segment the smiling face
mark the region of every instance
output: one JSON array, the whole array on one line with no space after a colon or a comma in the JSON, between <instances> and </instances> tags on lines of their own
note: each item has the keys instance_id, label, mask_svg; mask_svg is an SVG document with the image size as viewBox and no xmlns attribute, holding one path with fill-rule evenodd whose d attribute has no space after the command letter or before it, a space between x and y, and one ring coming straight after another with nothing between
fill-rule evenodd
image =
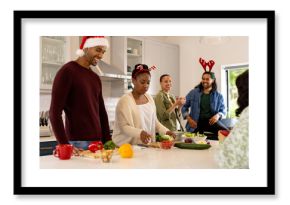
<instances>
[{"instance_id":1,"label":"smiling face","mask_svg":"<svg viewBox=\"0 0 290 205\"><path fill-rule=\"evenodd\" d=\"M165 76L163 77L162 78L160 84L161 85L161 89L166 92L170 91L170 90L172 86L172 80L170 76Z\"/></svg>"},{"instance_id":2,"label":"smiling face","mask_svg":"<svg viewBox=\"0 0 290 205\"><path fill-rule=\"evenodd\" d=\"M202 85L204 89L208 89L208 88L212 87L213 82L214 84L214 79L211 78L211 75L206 73L207 74L203 74L201 84L202 82Z\"/></svg>"},{"instance_id":3,"label":"smiling face","mask_svg":"<svg viewBox=\"0 0 290 205\"><path fill-rule=\"evenodd\" d=\"M96 66L98 62L98 61L102 59L104 54L106 51L106 47L104 46L94 46L96 47L92 47L84 49L85 55L86 58L90 66L91 65Z\"/></svg>"},{"instance_id":4,"label":"smiling face","mask_svg":"<svg viewBox=\"0 0 290 205\"><path fill-rule=\"evenodd\" d=\"M136 78L132 78L132 83L133 81L134 88L133 90L137 93L141 95L142 94L144 94L148 91L150 83L151 77L148 73L141 73L143 74L139 74Z\"/></svg>"}]
</instances>

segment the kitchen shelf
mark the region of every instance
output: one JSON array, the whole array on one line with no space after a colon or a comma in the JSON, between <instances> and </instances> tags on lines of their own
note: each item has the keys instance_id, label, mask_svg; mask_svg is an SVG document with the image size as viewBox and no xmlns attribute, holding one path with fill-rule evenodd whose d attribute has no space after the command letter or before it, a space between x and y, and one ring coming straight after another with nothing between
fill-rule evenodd
<instances>
[{"instance_id":1,"label":"kitchen shelf","mask_svg":"<svg viewBox=\"0 0 290 205\"><path fill-rule=\"evenodd\" d=\"M40 93L43 94L50 94L52 91L52 85L50 84L41 84L40 89Z\"/></svg>"},{"instance_id":2,"label":"kitchen shelf","mask_svg":"<svg viewBox=\"0 0 290 205\"><path fill-rule=\"evenodd\" d=\"M49 93L52 88L53 81L56 74L61 67L68 61L69 49L70 45L68 44L69 40L69 37L59 36L41 36L40 39L41 48L40 63L40 93Z\"/></svg>"},{"instance_id":3,"label":"kitchen shelf","mask_svg":"<svg viewBox=\"0 0 290 205\"><path fill-rule=\"evenodd\" d=\"M116 76L106 75L102 75L104 76L100 76L100 79L103 81L109 82L116 81L124 81L125 79L129 79L132 77L130 76L123 75L121 76Z\"/></svg>"},{"instance_id":4,"label":"kitchen shelf","mask_svg":"<svg viewBox=\"0 0 290 205\"><path fill-rule=\"evenodd\" d=\"M66 42L65 37L63 36L43 36L42 39L45 40L50 41L55 43L59 43L62 44Z\"/></svg>"},{"instance_id":5,"label":"kitchen shelf","mask_svg":"<svg viewBox=\"0 0 290 205\"><path fill-rule=\"evenodd\" d=\"M142 55L138 55L130 53L127 53L127 56L131 58L142 58Z\"/></svg>"},{"instance_id":6,"label":"kitchen shelf","mask_svg":"<svg viewBox=\"0 0 290 205\"><path fill-rule=\"evenodd\" d=\"M57 62L53 62L43 61L42 64L45 64L55 66L61 66L59 67L63 66L64 63L63 62L59 63Z\"/></svg>"},{"instance_id":7,"label":"kitchen shelf","mask_svg":"<svg viewBox=\"0 0 290 205\"><path fill-rule=\"evenodd\" d=\"M126 51L131 50L131 53L127 52L127 63L126 68L131 67L132 69L133 70L136 64L143 63L143 57L144 59L143 52L143 40L141 39L131 37L127 37L127 46ZM128 72L128 69L126 74L131 76L131 72Z\"/></svg>"}]
</instances>

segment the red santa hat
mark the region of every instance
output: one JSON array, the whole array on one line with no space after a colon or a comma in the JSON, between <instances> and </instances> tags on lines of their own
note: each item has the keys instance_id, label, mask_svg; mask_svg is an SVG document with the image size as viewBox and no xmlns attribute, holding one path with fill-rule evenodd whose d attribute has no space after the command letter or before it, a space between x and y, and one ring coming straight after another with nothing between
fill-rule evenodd
<instances>
[{"instance_id":1,"label":"red santa hat","mask_svg":"<svg viewBox=\"0 0 290 205\"><path fill-rule=\"evenodd\" d=\"M88 48L98 46L104 46L108 48L109 46L108 40L103 36L83 36L82 41L80 45L80 50L79 48L76 52L77 56L81 57L82 56L84 55L84 51L83 50L84 48Z\"/></svg>"}]
</instances>

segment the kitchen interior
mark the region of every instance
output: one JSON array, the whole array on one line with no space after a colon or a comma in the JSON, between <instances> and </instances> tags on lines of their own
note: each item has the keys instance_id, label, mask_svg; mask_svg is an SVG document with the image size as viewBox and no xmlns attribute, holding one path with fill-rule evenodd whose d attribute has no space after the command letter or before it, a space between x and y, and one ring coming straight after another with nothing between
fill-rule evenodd
<instances>
[{"instance_id":1,"label":"kitchen interior","mask_svg":"<svg viewBox=\"0 0 290 205\"><path fill-rule=\"evenodd\" d=\"M248 64L248 42L249 40L247 36L106 36L110 43L110 46L104 55L104 57L93 70L100 76L103 88L103 95L111 129L113 128L115 117L115 107L120 97L124 94L132 90L131 73L136 63L144 63L150 66L156 66L156 70L152 71L150 87L148 93L154 97L160 89L159 78L162 74L170 74L174 83L170 92L176 96L184 96L200 82L201 77L203 70L198 61L200 57L209 60L213 59L215 63L213 70L216 76L219 91L226 95L226 92L223 68L228 65ZM79 47L81 40L81 36L42 36L40 39L40 50L41 54L40 65L40 149L40 156L52 154L56 141L50 126L48 111L50 106L51 92L54 77L63 64L71 60L75 60L76 56L75 52ZM186 121L181 121L184 126Z\"/></svg>"}]
</instances>

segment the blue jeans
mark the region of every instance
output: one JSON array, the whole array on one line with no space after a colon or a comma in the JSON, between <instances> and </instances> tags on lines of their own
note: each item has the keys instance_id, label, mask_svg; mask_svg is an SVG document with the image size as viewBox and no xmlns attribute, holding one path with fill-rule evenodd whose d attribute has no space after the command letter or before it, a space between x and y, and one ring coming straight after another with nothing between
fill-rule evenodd
<instances>
[{"instance_id":1,"label":"blue jeans","mask_svg":"<svg viewBox=\"0 0 290 205\"><path fill-rule=\"evenodd\" d=\"M88 149L88 147L92 141L70 141L68 142L74 146L74 147L79 148L86 150Z\"/></svg>"}]
</instances>

